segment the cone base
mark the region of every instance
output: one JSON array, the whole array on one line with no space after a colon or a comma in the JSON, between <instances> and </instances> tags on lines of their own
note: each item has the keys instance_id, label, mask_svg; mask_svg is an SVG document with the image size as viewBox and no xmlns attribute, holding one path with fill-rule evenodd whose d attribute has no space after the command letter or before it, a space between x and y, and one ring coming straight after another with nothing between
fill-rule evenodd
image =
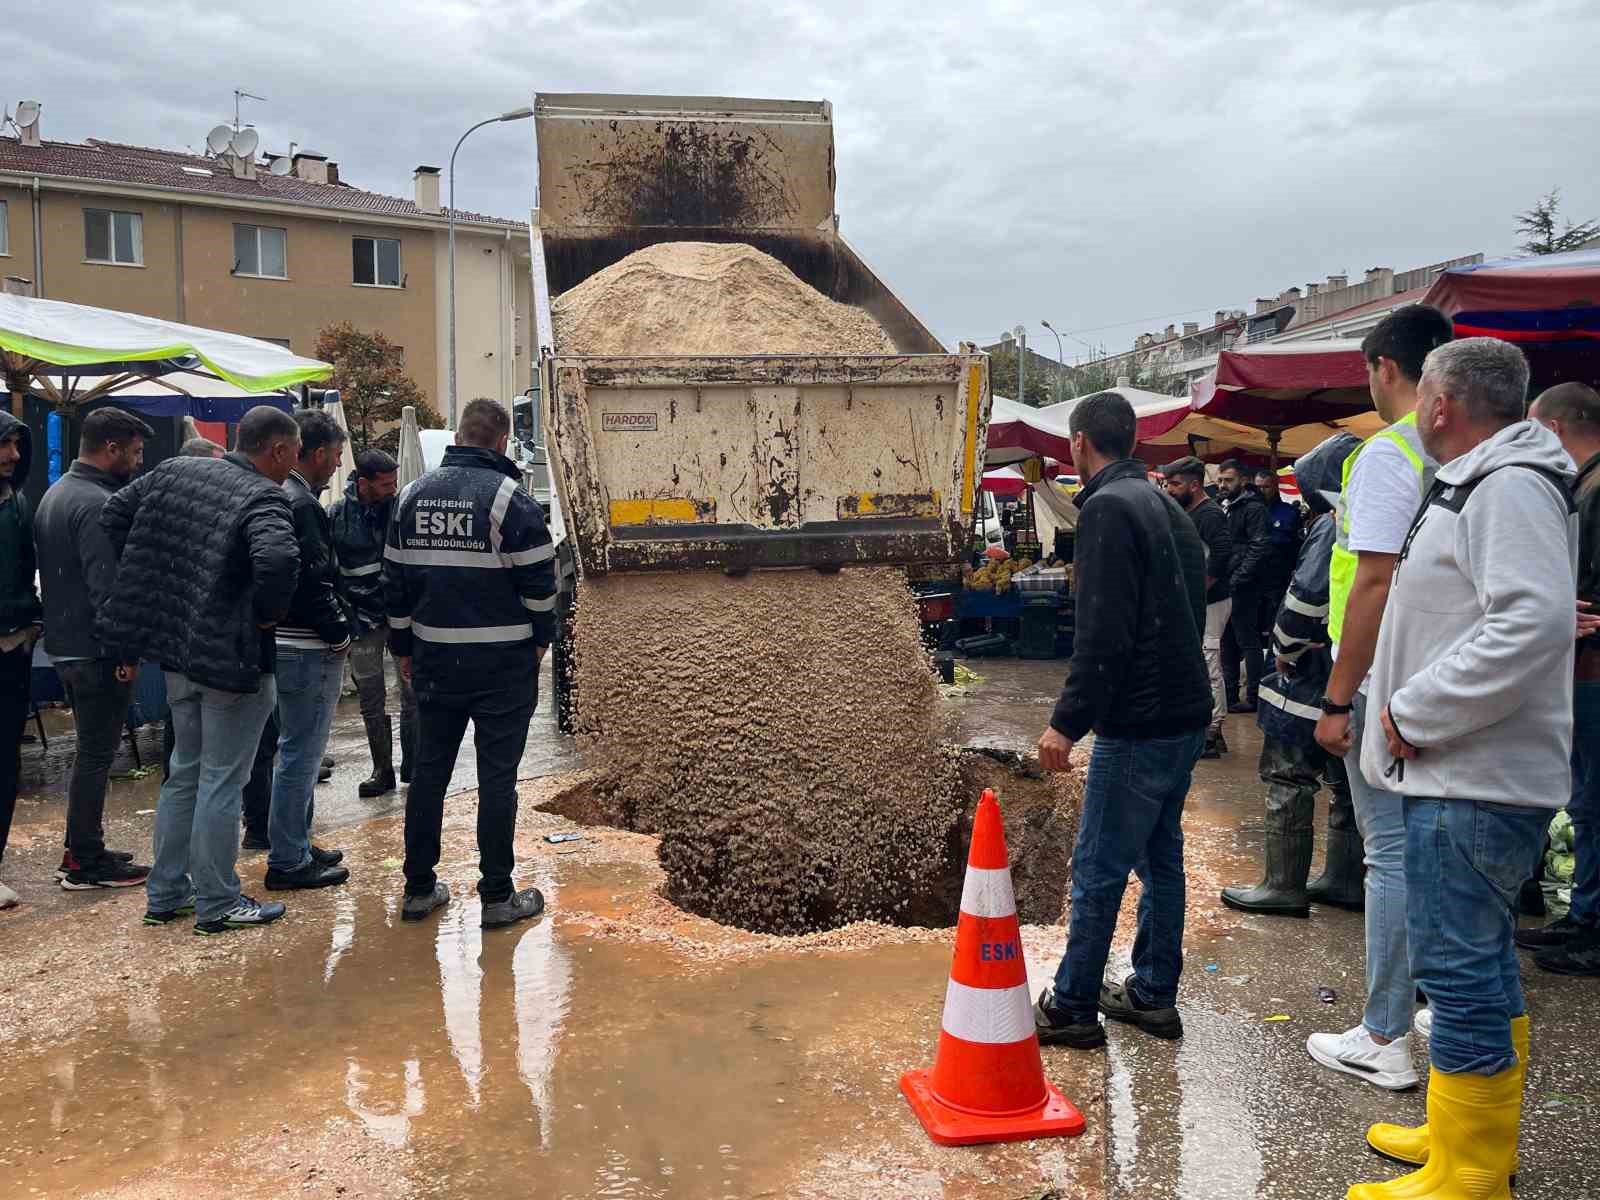
<instances>
[{"instance_id":1,"label":"cone base","mask_svg":"<svg viewBox=\"0 0 1600 1200\"><path fill-rule=\"evenodd\" d=\"M1080 1136L1086 1129L1085 1117L1055 1087L1046 1081L1047 1099L1041 1107L1030 1112L1004 1117L985 1117L959 1111L942 1104L932 1092L927 1068L905 1072L900 1079L900 1089L933 1142L942 1145L969 1145L1028 1140L1058 1136Z\"/></svg>"}]
</instances>

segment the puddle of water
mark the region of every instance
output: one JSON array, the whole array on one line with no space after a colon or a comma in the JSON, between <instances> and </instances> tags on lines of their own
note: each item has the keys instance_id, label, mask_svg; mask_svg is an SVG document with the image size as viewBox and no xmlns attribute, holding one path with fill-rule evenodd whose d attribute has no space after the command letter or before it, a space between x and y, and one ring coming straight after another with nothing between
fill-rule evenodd
<instances>
[{"instance_id":1,"label":"puddle of water","mask_svg":"<svg viewBox=\"0 0 1600 1200\"><path fill-rule=\"evenodd\" d=\"M340 1117L363 1128L425 1196L492 1192L539 1197L744 1197L799 1170L857 1131L861 1114L812 1077L819 1045L858 1045L850 1085L894 1103L894 1070L870 1051L875 1025L918 1010L913 1044L930 1046L947 946L896 946L849 958L848 975L826 968L823 956L781 957L685 979L668 953L634 944L592 940L551 918L507 931L481 931L476 898L458 899L438 919L415 926L400 921L395 897L351 892L333 897L326 918L305 917L260 938L260 954L220 978L174 978L117 1009L86 1016L82 1034L64 1046L7 1048L7 1091L26 1100L0 1133L0 1177L5 1195L82 1194L165 1164L190 1166L197 1149L225 1147L285 1123L309 1131ZM576 877L580 894L617 887L627 868ZM151 954L188 929L150 930ZM555 905L562 888L538 880Z\"/></svg>"}]
</instances>

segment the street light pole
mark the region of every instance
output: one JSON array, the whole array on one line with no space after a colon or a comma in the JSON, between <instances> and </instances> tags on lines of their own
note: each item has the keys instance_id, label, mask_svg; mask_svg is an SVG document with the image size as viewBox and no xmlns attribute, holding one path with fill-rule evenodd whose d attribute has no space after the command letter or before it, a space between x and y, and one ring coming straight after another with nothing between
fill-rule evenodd
<instances>
[{"instance_id":1,"label":"street light pole","mask_svg":"<svg viewBox=\"0 0 1600 1200\"><path fill-rule=\"evenodd\" d=\"M1058 344L1058 372L1055 391L1058 403L1062 398L1061 393L1064 378L1064 351L1061 336L1053 327L1048 320L1041 320L1040 324L1054 335Z\"/></svg>"},{"instance_id":2,"label":"street light pole","mask_svg":"<svg viewBox=\"0 0 1600 1200\"><path fill-rule=\"evenodd\" d=\"M1017 395L1016 399L1019 404L1026 404L1025 394L1025 372L1027 348L1027 335L1025 326L1019 324L1014 327L1013 334L1018 344Z\"/></svg>"},{"instance_id":3,"label":"street light pole","mask_svg":"<svg viewBox=\"0 0 1600 1200\"><path fill-rule=\"evenodd\" d=\"M449 168L449 198L447 211L449 276L448 317L448 357L449 361L448 380L448 402L451 428L457 423L457 376L455 266L455 199L454 194L456 154L471 133L488 124L526 119L535 115L532 107L523 107L481 121L467 129L457 141L450 157Z\"/></svg>"}]
</instances>

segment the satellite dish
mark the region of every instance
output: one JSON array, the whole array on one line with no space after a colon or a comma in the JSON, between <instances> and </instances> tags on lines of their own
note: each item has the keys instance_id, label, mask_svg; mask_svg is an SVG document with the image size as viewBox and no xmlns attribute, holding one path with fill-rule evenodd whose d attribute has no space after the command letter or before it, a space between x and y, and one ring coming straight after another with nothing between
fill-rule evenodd
<instances>
[{"instance_id":1,"label":"satellite dish","mask_svg":"<svg viewBox=\"0 0 1600 1200\"><path fill-rule=\"evenodd\" d=\"M246 160L250 159L259 145L259 134L252 128L246 127L232 134L228 147L236 157Z\"/></svg>"},{"instance_id":2,"label":"satellite dish","mask_svg":"<svg viewBox=\"0 0 1600 1200\"><path fill-rule=\"evenodd\" d=\"M231 127L225 124L219 124L208 133L206 140L208 148L214 155L219 155L228 150L233 131Z\"/></svg>"},{"instance_id":3,"label":"satellite dish","mask_svg":"<svg viewBox=\"0 0 1600 1200\"><path fill-rule=\"evenodd\" d=\"M27 128L38 122L41 105L36 101L22 101L18 104L15 116L15 123L21 128Z\"/></svg>"},{"instance_id":4,"label":"satellite dish","mask_svg":"<svg viewBox=\"0 0 1600 1200\"><path fill-rule=\"evenodd\" d=\"M292 172L292 162L288 157L278 156L271 161L269 169L271 174L277 176L286 176Z\"/></svg>"}]
</instances>

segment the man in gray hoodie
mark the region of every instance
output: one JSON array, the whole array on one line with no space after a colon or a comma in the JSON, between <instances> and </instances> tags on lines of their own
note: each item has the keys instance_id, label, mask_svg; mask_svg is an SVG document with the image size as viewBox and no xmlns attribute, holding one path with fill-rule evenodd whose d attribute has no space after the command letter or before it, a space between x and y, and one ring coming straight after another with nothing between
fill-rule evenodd
<instances>
[{"instance_id":1,"label":"man in gray hoodie","mask_svg":"<svg viewBox=\"0 0 1600 1200\"><path fill-rule=\"evenodd\" d=\"M1551 812L1569 795L1577 520L1568 492L1574 466L1554 432L1524 417L1529 371L1520 349L1497 339L1470 338L1440 346L1427 356L1419 389L1417 425L1425 450L1441 465L1401 549L1375 653L1360 768L1368 781L1404 795L1407 932L1412 972L1433 1006L1427 1127L1372 1126L1367 1140L1380 1153L1425 1165L1390 1184L1356 1185L1348 1200L1459 1196L1504 1197L1515 1163L1528 1045L1527 1015L1513 940L1520 884L1535 870Z\"/></svg>"}]
</instances>

